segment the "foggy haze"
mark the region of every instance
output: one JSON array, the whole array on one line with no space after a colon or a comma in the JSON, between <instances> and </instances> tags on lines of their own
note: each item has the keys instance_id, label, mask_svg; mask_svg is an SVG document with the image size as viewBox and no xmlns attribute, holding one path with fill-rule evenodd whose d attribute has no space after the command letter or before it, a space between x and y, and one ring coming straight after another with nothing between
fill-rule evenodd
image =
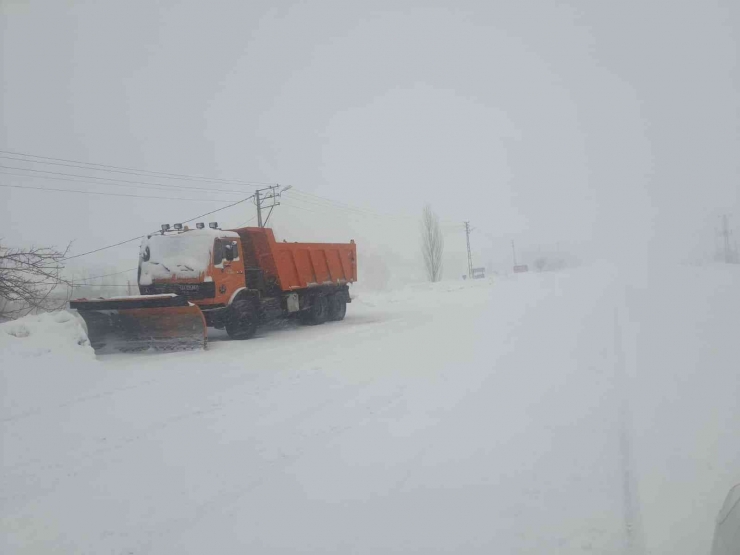
<instances>
[{"instance_id":1,"label":"foggy haze","mask_svg":"<svg viewBox=\"0 0 740 555\"><path fill-rule=\"evenodd\" d=\"M0 553L459 553L695 555L740 553L740 341L740 1L498 1L102 1L0 0ZM166 229L142 243L142 236L179 222L202 229Z\"/></svg>"},{"instance_id":2,"label":"foggy haze","mask_svg":"<svg viewBox=\"0 0 740 555\"><path fill-rule=\"evenodd\" d=\"M418 222L423 204L428 201L450 228L446 230L446 275L453 278L465 272L463 220L477 228L471 239L476 263L509 263L511 238L524 249L565 250L581 258L661 257L686 260L711 254L720 213L740 214L738 29L740 8L736 2L660 2L496 4L466 3L324 2L318 4L222 3L2 2L2 150L163 172L243 180L294 184L297 189L395 218L366 217L339 209L319 208L289 191L271 219L280 237L355 238L368 250L393 251L418 266ZM2 236L9 244L74 241L74 253L107 245L219 207L240 195L137 189L49 180L50 175L2 168L2 184L226 200L222 203L115 197L1 188ZM135 265L136 244L100 252L88 265L123 268ZM237 225L254 216L254 205L243 204L213 216L225 226ZM111 177L76 169L3 159L3 166Z\"/></svg>"}]
</instances>

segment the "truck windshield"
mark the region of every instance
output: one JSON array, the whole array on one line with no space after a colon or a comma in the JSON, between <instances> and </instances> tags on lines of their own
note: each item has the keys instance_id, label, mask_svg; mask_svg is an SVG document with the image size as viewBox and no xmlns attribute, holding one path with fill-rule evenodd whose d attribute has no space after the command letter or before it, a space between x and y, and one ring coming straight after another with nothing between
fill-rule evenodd
<instances>
[{"instance_id":1,"label":"truck windshield","mask_svg":"<svg viewBox=\"0 0 740 555\"><path fill-rule=\"evenodd\" d=\"M175 235L153 235L145 239L142 244L140 261L141 273L140 284L148 285L157 279L197 279L206 271L211 261L212 252L214 248L214 238L212 233L198 231L190 231Z\"/></svg>"}]
</instances>

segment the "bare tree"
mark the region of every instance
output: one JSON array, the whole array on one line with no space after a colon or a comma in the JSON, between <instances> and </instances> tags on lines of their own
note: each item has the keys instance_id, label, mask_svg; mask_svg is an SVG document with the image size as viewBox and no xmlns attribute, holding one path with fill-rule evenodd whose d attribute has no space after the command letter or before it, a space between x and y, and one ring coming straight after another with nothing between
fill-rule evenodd
<instances>
[{"instance_id":1,"label":"bare tree","mask_svg":"<svg viewBox=\"0 0 740 555\"><path fill-rule=\"evenodd\" d=\"M427 204L423 209L421 223L421 245L427 277L432 282L436 282L441 279L442 269L442 258L444 246L444 239L441 230L438 216L432 211L431 206Z\"/></svg>"},{"instance_id":2,"label":"bare tree","mask_svg":"<svg viewBox=\"0 0 740 555\"><path fill-rule=\"evenodd\" d=\"M37 311L62 309L66 304L66 295L61 298L53 292L61 285L71 286L70 281L62 277L65 258L69 250L69 246L62 252L53 247L10 248L0 245L0 319L16 318Z\"/></svg>"}]
</instances>

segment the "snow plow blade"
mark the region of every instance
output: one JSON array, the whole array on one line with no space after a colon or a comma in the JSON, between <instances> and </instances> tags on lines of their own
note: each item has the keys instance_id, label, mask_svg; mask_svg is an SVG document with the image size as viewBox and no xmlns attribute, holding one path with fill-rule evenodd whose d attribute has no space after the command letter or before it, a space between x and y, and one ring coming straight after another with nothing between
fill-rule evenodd
<instances>
[{"instance_id":1,"label":"snow plow blade","mask_svg":"<svg viewBox=\"0 0 740 555\"><path fill-rule=\"evenodd\" d=\"M150 349L172 351L202 349L206 348L207 332L205 319L200 309L187 301L185 297L174 295L151 295L97 300L79 299L70 302L70 309L76 309L87 325L88 337L95 353L140 351Z\"/></svg>"}]
</instances>

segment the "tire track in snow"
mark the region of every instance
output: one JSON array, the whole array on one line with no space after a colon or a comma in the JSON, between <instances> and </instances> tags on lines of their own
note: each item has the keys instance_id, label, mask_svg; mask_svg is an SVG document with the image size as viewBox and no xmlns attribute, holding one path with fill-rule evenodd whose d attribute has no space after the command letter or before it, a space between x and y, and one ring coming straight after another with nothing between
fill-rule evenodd
<instances>
[{"instance_id":1,"label":"tire track in snow","mask_svg":"<svg viewBox=\"0 0 740 555\"><path fill-rule=\"evenodd\" d=\"M153 384L159 383L162 380L146 380L135 384L111 389L85 395L60 404L32 409L0 419L0 424L5 425L10 424L23 419L38 415L44 414L69 407L89 401L98 400L102 398L118 394L118 393L133 390Z\"/></svg>"},{"instance_id":2,"label":"tire track in snow","mask_svg":"<svg viewBox=\"0 0 740 555\"><path fill-rule=\"evenodd\" d=\"M614 314L614 334L615 374L620 401L619 416L619 442L620 468L622 479L624 548L627 555L640 555L645 553L643 536L639 495L637 488L637 478L632 453L631 412L629 406L629 391L623 340L622 326L620 318L619 309L615 307Z\"/></svg>"},{"instance_id":3,"label":"tire track in snow","mask_svg":"<svg viewBox=\"0 0 740 555\"><path fill-rule=\"evenodd\" d=\"M212 405L208 408L202 407L185 412L181 412L159 420L134 433L122 437L111 443L96 442L90 449L82 449L78 452L75 466L71 470L67 462L51 462L41 459L35 459L10 468L17 472L13 475L15 480L31 481L42 471L60 471L48 483L29 494L0 494L0 502L5 503L15 502L25 504L53 493L58 487L69 479L77 476L84 471L107 461L103 456L116 451L143 439L170 426L194 417L200 417L223 410L222 406Z\"/></svg>"},{"instance_id":4,"label":"tire track in snow","mask_svg":"<svg viewBox=\"0 0 740 555\"><path fill-rule=\"evenodd\" d=\"M238 505L246 495L271 482L284 479L284 471L308 453L324 449L338 440L341 436L354 429L360 428L380 414L390 409L402 400L406 387L400 386L382 394L368 395L356 387L344 386L334 395L315 406L291 415L285 422L293 422L305 415L320 412L329 407L341 404L349 405L365 413L364 417L356 421L349 421L342 424L334 424L317 432L298 434L299 438L294 441L296 448L281 452L279 457L262 457L262 472L251 472L258 477L234 488L234 483L228 483L220 490L204 501L192 507L193 514L187 517L176 518L143 531L143 536L121 549L120 555L157 553L157 544L181 533L183 529L193 528L204 519L218 515L222 517L234 514L238 509ZM359 391L358 394L347 396L341 394L349 390Z\"/></svg>"}]
</instances>

